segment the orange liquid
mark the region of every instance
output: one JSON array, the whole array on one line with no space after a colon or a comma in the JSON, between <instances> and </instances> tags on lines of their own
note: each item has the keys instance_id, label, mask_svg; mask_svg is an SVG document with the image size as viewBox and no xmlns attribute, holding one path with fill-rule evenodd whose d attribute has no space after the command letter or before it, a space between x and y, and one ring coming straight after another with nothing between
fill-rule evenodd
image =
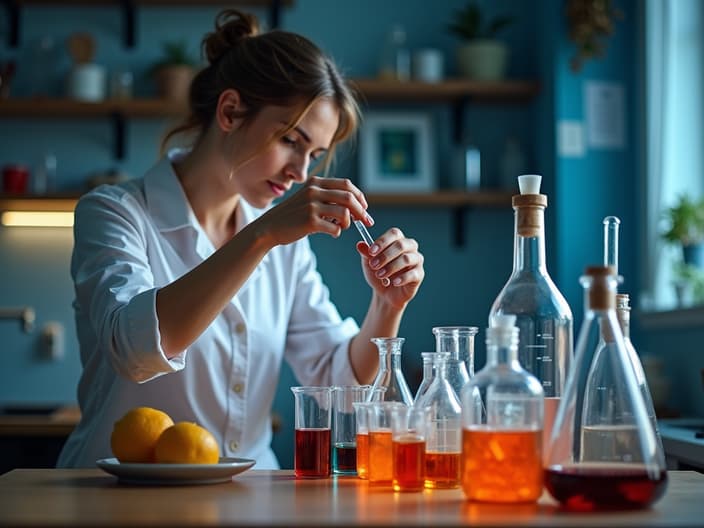
<instances>
[{"instance_id":1,"label":"orange liquid","mask_svg":"<svg viewBox=\"0 0 704 528\"><path fill-rule=\"evenodd\" d=\"M395 491L419 491L423 489L424 485L425 461L425 441L412 435L392 441L392 448L393 470L392 486Z\"/></svg>"},{"instance_id":2,"label":"orange liquid","mask_svg":"<svg viewBox=\"0 0 704 528\"><path fill-rule=\"evenodd\" d=\"M356 437L357 449L357 458L356 462L357 466L357 476L362 479L367 479L369 455L369 435L366 433L358 433Z\"/></svg>"},{"instance_id":3,"label":"orange liquid","mask_svg":"<svg viewBox=\"0 0 704 528\"><path fill-rule=\"evenodd\" d=\"M444 452L426 452L425 477L425 488L453 488L459 486L460 468L460 453Z\"/></svg>"},{"instance_id":4,"label":"orange liquid","mask_svg":"<svg viewBox=\"0 0 704 528\"><path fill-rule=\"evenodd\" d=\"M382 485L386 484L391 485L392 479L392 436L390 431L377 431L369 433L369 460L367 470L368 481L372 484L377 484Z\"/></svg>"},{"instance_id":5,"label":"orange liquid","mask_svg":"<svg viewBox=\"0 0 704 528\"><path fill-rule=\"evenodd\" d=\"M470 500L507 503L536 501L541 496L543 485L542 450L542 430L534 431L493 431L464 429L462 447L462 487L466 496Z\"/></svg>"}]
</instances>

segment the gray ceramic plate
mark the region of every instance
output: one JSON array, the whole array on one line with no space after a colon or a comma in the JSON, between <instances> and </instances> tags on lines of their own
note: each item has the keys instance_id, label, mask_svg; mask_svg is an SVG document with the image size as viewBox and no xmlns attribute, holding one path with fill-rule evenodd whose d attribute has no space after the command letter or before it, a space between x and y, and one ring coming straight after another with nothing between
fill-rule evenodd
<instances>
[{"instance_id":1,"label":"gray ceramic plate","mask_svg":"<svg viewBox=\"0 0 704 528\"><path fill-rule=\"evenodd\" d=\"M255 461L250 459L222 457L217 464L176 464L120 463L115 457L96 460L96 465L108 473L117 476L120 482L132 484L161 485L179 485L210 484L230 481L233 476L245 471L254 466Z\"/></svg>"}]
</instances>

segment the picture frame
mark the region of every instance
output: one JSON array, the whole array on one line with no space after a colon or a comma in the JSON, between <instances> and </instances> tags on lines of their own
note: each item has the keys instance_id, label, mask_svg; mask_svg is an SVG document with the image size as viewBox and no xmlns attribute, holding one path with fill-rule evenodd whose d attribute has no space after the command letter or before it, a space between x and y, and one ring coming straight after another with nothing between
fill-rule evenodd
<instances>
[{"instance_id":1,"label":"picture frame","mask_svg":"<svg viewBox=\"0 0 704 528\"><path fill-rule=\"evenodd\" d=\"M432 125L430 115L425 113L407 113L371 112L365 114L360 131L360 185L363 191L379 193L410 192L428 192L435 188L435 163L431 137Z\"/></svg>"}]
</instances>

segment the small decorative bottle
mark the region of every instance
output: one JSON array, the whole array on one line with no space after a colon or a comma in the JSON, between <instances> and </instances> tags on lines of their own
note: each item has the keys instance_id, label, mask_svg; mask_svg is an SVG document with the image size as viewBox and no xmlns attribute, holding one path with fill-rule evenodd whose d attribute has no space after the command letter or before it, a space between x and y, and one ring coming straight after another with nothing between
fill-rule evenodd
<instances>
[{"instance_id":1,"label":"small decorative bottle","mask_svg":"<svg viewBox=\"0 0 704 528\"><path fill-rule=\"evenodd\" d=\"M408 406L413 405L413 398L402 371L401 366L401 351L405 339L400 337L392 338L384 338L379 337L370 339L379 349L379 368L367 400L371 401L380 400L401 402Z\"/></svg>"},{"instance_id":2,"label":"small decorative bottle","mask_svg":"<svg viewBox=\"0 0 704 528\"><path fill-rule=\"evenodd\" d=\"M404 29L400 24L395 24L391 29L389 33L380 57L379 72L379 79L386 80L409 81L411 73L411 63L409 50L406 47L406 33Z\"/></svg>"},{"instance_id":3,"label":"small decorative bottle","mask_svg":"<svg viewBox=\"0 0 704 528\"><path fill-rule=\"evenodd\" d=\"M464 387L462 395L462 471L461 480L464 493L469 500L510 503L536 501L542 493L543 473L542 455L543 417L543 390L539 380L522 368L518 360L519 329L515 325L515 315L497 315L492 320L487 333L487 365ZM477 392L481 399L481 405L475 405Z\"/></svg>"}]
</instances>

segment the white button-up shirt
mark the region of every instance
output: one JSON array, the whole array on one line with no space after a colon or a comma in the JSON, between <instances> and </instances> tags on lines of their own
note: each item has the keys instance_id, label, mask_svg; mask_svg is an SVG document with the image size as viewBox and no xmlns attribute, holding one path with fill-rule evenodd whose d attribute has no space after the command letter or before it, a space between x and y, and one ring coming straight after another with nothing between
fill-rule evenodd
<instances>
[{"instance_id":1,"label":"white button-up shirt","mask_svg":"<svg viewBox=\"0 0 704 528\"><path fill-rule=\"evenodd\" d=\"M161 347L155 300L158 289L177 279L216 251L197 221L170 163L179 153L173 150L143 177L117 186L102 186L83 196L76 207L75 240L71 269L76 295L74 307L83 370L77 393L83 418L66 443L58 461L58 467L94 467L96 459L111 457L110 438L114 422L134 406L150 406L166 411L174 421L193 421L207 428L217 438L222 455L256 459L258 469L279 467L270 446L271 430L270 413L283 358L290 364L299 382L305 385L357 384L348 356L349 341L360 329L352 319L341 319L316 268L316 260L307 239L271 249L222 312L188 348L169 360ZM263 213L240 199L241 216L247 224Z\"/></svg>"}]
</instances>

